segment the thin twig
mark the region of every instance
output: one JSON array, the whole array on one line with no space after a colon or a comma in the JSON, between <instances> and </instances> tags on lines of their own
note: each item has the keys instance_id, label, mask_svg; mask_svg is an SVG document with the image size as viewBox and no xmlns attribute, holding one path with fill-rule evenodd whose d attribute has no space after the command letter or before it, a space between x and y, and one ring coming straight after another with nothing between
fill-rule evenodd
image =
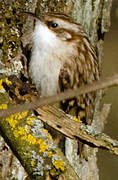
<instances>
[{"instance_id":1,"label":"thin twig","mask_svg":"<svg viewBox=\"0 0 118 180\"><path fill-rule=\"evenodd\" d=\"M24 111L28 110L35 109L44 105L46 105L58 102L63 100L66 99L72 98L80 95L84 94L101 89L102 89L113 86L118 85L118 74L115 75L111 77L100 80L89 85L86 85L79 88L75 90L69 90L65 92L60 93L56 95L47 97L45 98L40 98L39 100L38 96L36 100L29 103L25 103L21 105L22 104L18 104L7 109L1 110L0 111L0 118L3 118L9 116L9 115Z\"/></svg>"}]
</instances>

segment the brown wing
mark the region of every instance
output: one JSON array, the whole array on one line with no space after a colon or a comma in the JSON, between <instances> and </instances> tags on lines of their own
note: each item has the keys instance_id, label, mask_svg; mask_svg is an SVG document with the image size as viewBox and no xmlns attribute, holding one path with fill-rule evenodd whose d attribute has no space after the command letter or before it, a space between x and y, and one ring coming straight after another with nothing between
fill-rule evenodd
<instances>
[{"instance_id":1,"label":"brown wing","mask_svg":"<svg viewBox=\"0 0 118 180\"><path fill-rule=\"evenodd\" d=\"M69 61L71 61L71 64L70 62L66 62L60 72L59 79L59 85L60 91L64 91L68 89L74 89L83 85L91 83L94 81L99 79L99 71L98 66L97 57L93 48L90 44L90 43L86 37L83 37L81 43L79 41L78 50L78 56L76 57L70 57ZM85 94L75 98L64 101L61 102L62 109L67 113L71 114L75 116L79 119L80 119L85 123L90 124L91 122L94 110L94 106L96 94L97 93L93 92L91 93Z\"/></svg>"}]
</instances>

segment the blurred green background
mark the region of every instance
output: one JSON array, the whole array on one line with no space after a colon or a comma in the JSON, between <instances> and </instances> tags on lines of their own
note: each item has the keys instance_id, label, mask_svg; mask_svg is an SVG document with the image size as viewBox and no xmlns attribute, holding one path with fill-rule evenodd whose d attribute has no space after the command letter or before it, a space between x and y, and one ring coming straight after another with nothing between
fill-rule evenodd
<instances>
[{"instance_id":1,"label":"blurred green background","mask_svg":"<svg viewBox=\"0 0 118 180\"><path fill-rule=\"evenodd\" d=\"M115 74L116 71L118 74L118 0L113 0L113 3L111 17L111 27L109 32L105 34L104 52L103 67L102 76L105 77ZM110 113L107 119L107 125L106 123L104 132L111 136L113 138L117 140L118 140L118 87L114 87L108 90L107 90L103 99L103 103L110 103L112 104ZM99 157L98 163L100 171L100 180L114 180L118 179L118 156L113 155L105 151L101 150L100 150L98 154L98 159Z\"/></svg>"}]
</instances>

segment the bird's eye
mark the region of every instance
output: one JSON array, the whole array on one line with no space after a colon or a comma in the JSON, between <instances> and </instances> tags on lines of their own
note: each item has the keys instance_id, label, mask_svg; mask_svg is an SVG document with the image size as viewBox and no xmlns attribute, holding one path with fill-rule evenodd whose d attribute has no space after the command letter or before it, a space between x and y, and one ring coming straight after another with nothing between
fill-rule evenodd
<instances>
[{"instance_id":1,"label":"bird's eye","mask_svg":"<svg viewBox=\"0 0 118 180\"><path fill-rule=\"evenodd\" d=\"M58 24L54 22L50 21L49 23L48 21L48 26L54 28L58 27Z\"/></svg>"},{"instance_id":2,"label":"bird's eye","mask_svg":"<svg viewBox=\"0 0 118 180\"><path fill-rule=\"evenodd\" d=\"M51 26L53 28L55 28L59 25L56 23L52 23Z\"/></svg>"}]
</instances>

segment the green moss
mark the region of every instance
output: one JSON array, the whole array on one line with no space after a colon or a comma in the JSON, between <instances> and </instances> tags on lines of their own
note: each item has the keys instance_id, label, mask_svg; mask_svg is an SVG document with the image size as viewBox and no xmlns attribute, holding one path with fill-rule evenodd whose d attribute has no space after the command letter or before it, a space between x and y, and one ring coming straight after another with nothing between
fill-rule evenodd
<instances>
[{"instance_id":1,"label":"green moss","mask_svg":"<svg viewBox=\"0 0 118 180\"><path fill-rule=\"evenodd\" d=\"M64 10L65 8L66 10L66 0L58 0L60 1L56 0L45 1L43 0L38 0L37 4L37 8L36 11L37 17L40 13L47 12L62 12L63 14Z\"/></svg>"},{"instance_id":2,"label":"green moss","mask_svg":"<svg viewBox=\"0 0 118 180\"><path fill-rule=\"evenodd\" d=\"M0 40L1 54L3 54L3 59L4 63L5 63L12 58L16 56L18 47L20 46L21 42L22 29L25 19L23 17L22 13L19 13L24 10L26 0L18 0L18 1L11 4L5 4L4 2L0 2L1 11L0 12L0 32L1 30L0 38L1 36Z\"/></svg>"}]
</instances>

